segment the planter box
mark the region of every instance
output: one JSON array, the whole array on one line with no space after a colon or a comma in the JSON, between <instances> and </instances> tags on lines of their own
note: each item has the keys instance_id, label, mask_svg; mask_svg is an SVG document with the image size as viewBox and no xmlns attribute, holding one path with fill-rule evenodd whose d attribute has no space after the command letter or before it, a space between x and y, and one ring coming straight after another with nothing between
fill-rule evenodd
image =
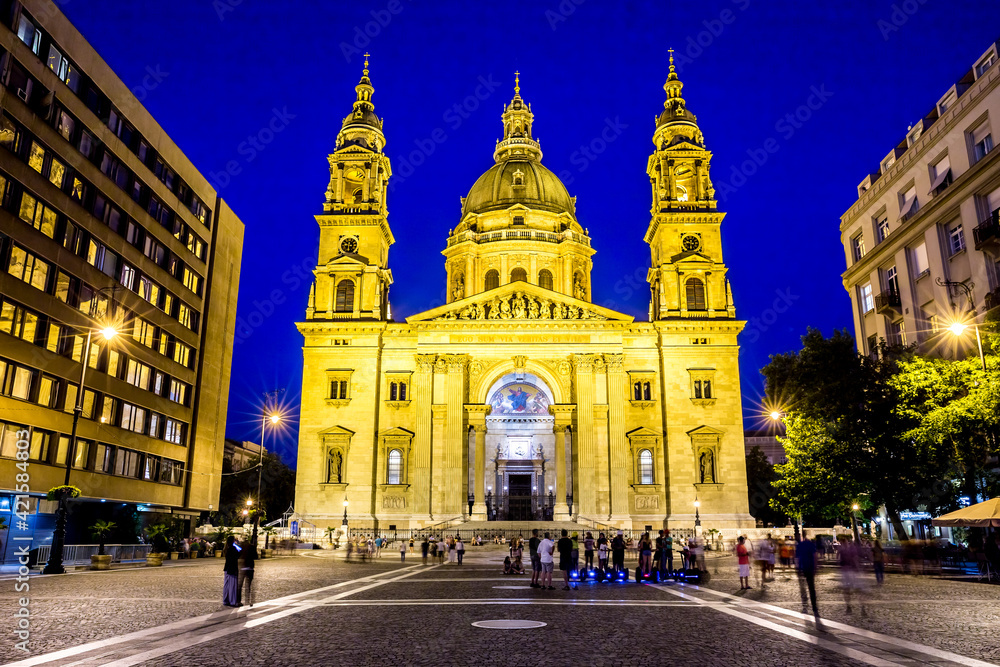
<instances>
[{"instance_id":1,"label":"planter box","mask_svg":"<svg viewBox=\"0 0 1000 667\"><path fill-rule=\"evenodd\" d=\"M180 556L180 553L175 551L171 551L173 552L170 552L170 560L179 560Z\"/></svg>"},{"instance_id":2,"label":"planter box","mask_svg":"<svg viewBox=\"0 0 1000 667\"><path fill-rule=\"evenodd\" d=\"M91 564L90 569L95 570L110 570L112 555L91 555Z\"/></svg>"},{"instance_id":3,"label":"planter box","mask_svg":"<svg viewBox=\"0 0 1000 667\"><path fill-rule=\"evenodd\" d=\"M151 553L147 556L145 565L148 567L155 567L162 566L162 559L160 554Z\"/></svg>"},{"instance_id":4,"label":"planter box","mask_svg":"<svg viewBox=\"0 0 1000 667\"><path fill-rule=\"evenodd\" d=\"M216 550L214 553L216 558L221 558L223 553L223 551L221 550Z\"/></svg>"},{"instance_id":5,"label":"planter box","mask_svg":"<svg viewBox=\"0 0 1000 667\"><path fill-rule=\"evenodd\" d=\"M198 557L198 555L199 555L197 551L191 551L190 554L190 558L194 559Z\"/></svg>"}]
</instances>

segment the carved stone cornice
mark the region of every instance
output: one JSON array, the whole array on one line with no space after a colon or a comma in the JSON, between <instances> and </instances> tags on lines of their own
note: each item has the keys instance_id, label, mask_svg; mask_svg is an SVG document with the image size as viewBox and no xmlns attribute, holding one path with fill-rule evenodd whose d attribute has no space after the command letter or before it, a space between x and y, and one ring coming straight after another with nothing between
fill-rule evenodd
<instances>
[{"instance_id":1,"label":"carved stone cornice","mask_svg":"<svg viewBox=\"0 0 1000 667\"><path fill-rule=\"evenodd\" d=\"M469 424L478 427L485 426L485 418L492 412L492 406L484 404L465 404L464 407L468 414L468 420Z\"/></svg>"}]
</instances>

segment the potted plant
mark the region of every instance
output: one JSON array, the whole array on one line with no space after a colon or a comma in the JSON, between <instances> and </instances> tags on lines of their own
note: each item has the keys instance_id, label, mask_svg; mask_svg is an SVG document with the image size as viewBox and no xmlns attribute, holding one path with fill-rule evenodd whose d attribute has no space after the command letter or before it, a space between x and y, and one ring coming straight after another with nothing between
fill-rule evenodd
<instances>
[{"instance_id":1,"label":"potted plant","mask_svg":"<svg viewBox=\"0 0 1000 667\"><path fill-rule=\"evenodd\" d=\"M167 548L167 541L166 537L169 530L168 526L164 524L155 524L148 527L146 531L148 537L152 545L152 549L147 555L146 562L147 566L161 566L164 554Z\"/></svg>"},{"instance_id":2,"label":"potted plant","mask_svg":"<svg viewBox=\"0 0 1000 667\"><path fill-rule=\"evenodd\" d=\"M91 569L96 570L109 570L112 558L110 554L105 554L105 543L107 538L116 527L114 522L101 520L89 527L93 536L99 542L99 548L98 555L91 555Z\"/></svg>"}]
</instances>

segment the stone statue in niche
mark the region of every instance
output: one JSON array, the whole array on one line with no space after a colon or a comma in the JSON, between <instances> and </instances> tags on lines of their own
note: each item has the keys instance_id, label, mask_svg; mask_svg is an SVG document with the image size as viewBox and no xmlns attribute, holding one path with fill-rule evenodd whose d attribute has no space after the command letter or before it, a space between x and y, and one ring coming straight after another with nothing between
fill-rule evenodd
<instances>
[{"instance_id":1,"label":"stone statue in niche","mask_svg":"<svg viewBox=\"0 0 1000 667\"><path fill-rule=\"evenodd\" d=\"M701 483L715 483L714 464L714 455L711 450L706 450L701 453L699 462L700 466L700 477Z\"/></svg>"},{"instance_id":2,"label":"stone statue in niche","mask_svg":"<svg viewBox=\"0 0 1000 667\"><path fill-rule=\"evenodd\" d=\"M578 299L586 299L586 289L581 279L578 276L574 282L574 296Z\"/></svg>"},{"instance_id":3,"label":"stone statue in niche","mask_svg":"<svg viewBox=\"0 0 1000 667\"><path fill-rule=\"evenodd\" d=\"M328 483L341 483L342 477L343 458L341 453L336 450L331 450L328 460Z\"/></svg>"},{"instance_id":4,"label":"stone statue in niche","mask_svg":"<svg viewBox=\"0 0 1000 667\"><path fill-rule=\"evenodd\" d=\"M465 294L465 285L464 276L461 274L459 274L455 282L455 286L453 290L453 300L458 300L464 298Z\"/></svg>"}]
</instances>

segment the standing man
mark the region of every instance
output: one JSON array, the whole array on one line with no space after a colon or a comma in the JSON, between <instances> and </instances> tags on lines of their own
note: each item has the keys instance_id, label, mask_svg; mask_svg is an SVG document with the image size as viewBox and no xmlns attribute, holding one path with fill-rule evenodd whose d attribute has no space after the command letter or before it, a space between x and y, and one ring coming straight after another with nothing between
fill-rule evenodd
<instances>
[{"instance_id":1,"label":"standing man","mask_svg":"<svg viewBox=\"0 0 1000 667\"><path fill-rule=\"evenodd\" d=\"M807 606L806 589L811 600L814 617L819 618L815 587L815 576L817 568L817 546L813 541L800 537L796 547L796 557L803 613L807 613Z\"/></svg>"},{"instance_id":2,"label":"standing man","mask_svg":"<svg viewBox=\"0 0 1000 667\"><path fill-rule=\"evenodd\" d=\"M539 588L553 590L552 581L552 575L554 567L554 561L553 554L555 544L551 541L549 533L545 532L543 540L539 543L538 552L542 569Z\"/></svg>"},{"instance_id":3,"label":"standing man","mask_svg":"<svg viewBox=\"0 0 1000 667\"><path fill-rule=\"evenodd\" d=\"M538 529L532 529L532 536L529 541L529 554L532 570L531 588L541 588L540 582L542 571L541 562L538 551L540 541L538 537Z\"/></svg>"},{"instance_id":4,"label":"standing man","mask_svg":"<svg viewBox=\"0 0 1000 667\"><path fill-rule=\"evenodd\" d=\"M465 549L464 543L459 535L456 541L457 564L462 565Z\"/></svg>"},{"instance_id":5,"label":"standing man","mask_svg":"<svg viewBox=\"0 0 1000 667\"><path fill-rule=\"evenodd\" d=\"M671 537L669 529L666 529L664 537L664 554L667 565L666 565L668 574L673 572L673 538ZM661 567L663 562L663 557L661 557Z\"/></svg>"},{"instance_id":6,"label":"standing man","mask_svg":"<svg viewBox=\"0 0 1000 667\"><path fill-rule=\"evenodd\" d=\"M421 548L423 565L427 565L430 544L427 536L425 535L421 544Z\"/></svg>"},{"instance_id":7,"label":"standing man","mask_svg":"<svg viewBox=\"0 0 1000 667\"><path fill-rule=\"evenodd\" d=\"M556 545L560 555L560 569L563 573L564 579L564 585L563 590L570 590L569 579L570 570L572 569L572 558L573 542L568 536L568 531L564 528L561 532L561 537Z\"/></svg>"},{"instance_id":8,"label":"standing man","mask_svg":"<svg viewBox=\"0 0 1000 667\"><path fill-rule=\"evenodd\" d=\"M249 540L243 540L240 544L242 549L238 563L239 567L238 584L238 588L241 597L245 586L246 593L244 598L252 608L254 602L253 593L253 582L255 570L256 548Z\"/></svg>"},{"instance_id":9,"label":"standing man","mask_svg":"<svg viewBox=\"0 0 1000 667\"><path fill-rule=\"evenodd\" d=\"M612 567L616 573L624 571L624 561L626 545L623 535L623 530L619 529L616 535L612 540L611 544L612 556Z\"/></svg>"}]
</instances>

